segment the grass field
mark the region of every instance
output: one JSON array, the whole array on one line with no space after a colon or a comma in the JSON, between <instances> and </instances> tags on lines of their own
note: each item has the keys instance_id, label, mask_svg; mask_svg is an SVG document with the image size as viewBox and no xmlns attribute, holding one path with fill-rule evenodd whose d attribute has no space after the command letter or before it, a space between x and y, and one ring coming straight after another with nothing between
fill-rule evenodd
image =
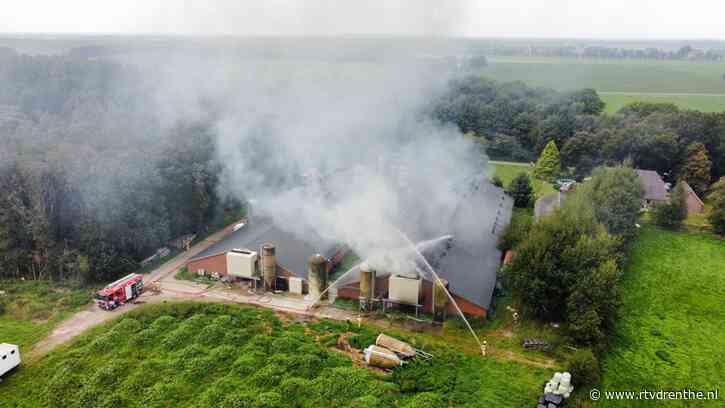
<instances>
[{"instance_id":1,"label":"grass field","mask_svg":"<svg viewBox=\"0 0 725 408\"><path fill-rule=\"evenodd\" d=\"M672 103L683 109L690 109L705 112L721 112L725 111L725 95L721 96L717 95L688 95L666 94L655 95L653 94L620 94L600 93L601 99L606 103L605 112L611 114L615 113L623 107L634 102L668 103Z\"/></svg>"},{"instance_id":2,"label":"grass field","mask_svg":"<svg viewBox=\"0 0 725 408\"><path fill-rule=\"evenodd\" d=\"M553 88L559 90L571 90L583 88L591 88L601 92L631 93L640 95L621 95L603 94L603 98L608 105L607 112L614 112L626 103L640 100L671 102L683 108L711 111L725 111L725 63L701 63L681 61L626 60L600 59L502 57L489 57L489 66L483 69L480 74L501 81L523 81L531 85ZM708 95L650 95L654 93L659 94L710 94Z\"/></svg>"},{"instance_id":3,"label":"grass field","mask_svg":"<svg viewBox=\"0 0 725 408\"><path fill-rule=\"evenodd\" d=\"M47 281L0 281L0 291L4 292L0 297L0 307L3 311L0 315L0 341L19 345L23 351L41 339L61 320L91 301L93 290L80 288L66 287L58 287Z\"/></svg>"},{"instance_id":4,"label":"grass field","mask_svg":"<svg viewBox=\"0 0 725 408\"><path fill-rule=\"evenodd\" d=\"M533 169L528 163L507 162L497 161L488 161L494 171L494 175L499 177L502 181L505 187L520 173L525 172L531 176ZM548 193L555 192L551 184L547 182L533 178L532 175L532 182L535 193L537 197L541 196Z\"/></svg>"},{"instance_id":5,"label":"grass field","mask_svg":"<svg viewBox=\"0 0 725 408\"><path fill-rule=\"evenodd\" d=\"M675 389L712 390L725 385L725 361L722 357L725 342L725 241L706 234L668 232L648 226L643 228L641 235L634 245L631 260L624 277L624 303L622 315L617 327L615 345L602 361L603 371L602 391ZM658 401L647 406L723 406L712 402ZM596 406L645 406L635 401L625 402L602 401Z\"/></svg>"},{"instance_id":6,"label":"grass field","mask_svg":"<svg viewBox=\"0 0 725 408\"><path fill-rule=\"evenodd\" d=\"M434 354L435 358L428 362L415 362L398 369L391 375L356 366L346 354L334 350L340 334L346 333L350 346L360 349L373 342L379 330L346 322L282 320L269 310L229 305L193 303L174 303L146 306L86 333L72 343L19 370L0 385L0 407L119 407L371 407L439 407L458 406L481 407L527 407L537 398L541 383L551 371L522 364L461 353L445 343L424 335L393 333Z\"/></svg>"}]
</instances>

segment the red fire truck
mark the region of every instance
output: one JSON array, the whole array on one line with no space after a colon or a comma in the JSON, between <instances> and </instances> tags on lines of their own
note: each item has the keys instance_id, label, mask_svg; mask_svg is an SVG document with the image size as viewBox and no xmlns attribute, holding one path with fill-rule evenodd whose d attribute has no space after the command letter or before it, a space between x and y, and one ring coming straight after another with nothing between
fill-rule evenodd
<instances>
[{"instance_id":1,"label":"red fire truck","mask_svg":"<svg viewBox=\"0 0 725 408\"><path fill-rule=\"evenodd\" d=\"M142 294L143 290L143 277L139 274L130 274L108 285L96 293L94 297L98 306L102 309L108 310L112 310L136 298Z\"/></svg>"}]
</instances>

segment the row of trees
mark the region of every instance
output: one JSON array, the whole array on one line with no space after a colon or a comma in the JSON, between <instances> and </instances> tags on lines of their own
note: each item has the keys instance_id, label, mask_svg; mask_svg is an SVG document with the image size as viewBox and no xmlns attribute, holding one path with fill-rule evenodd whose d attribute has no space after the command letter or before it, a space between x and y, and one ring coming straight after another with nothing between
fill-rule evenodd
<instances>
[{"instance_id":1,"label":"row of trees","mask_svg":"<svg viewBox=\"0 0 725 408\"><path fill-rule=\"evenodd\" d=\"M147 101L153 100L151 90L133 69L109 62L81 60L67 57L29 57L10 54L2 57L0 66L0 135L0 233L0 277L44 279L108 280L138 267L138 262L170 239L186 233L201 231L219 216L221 206L217 191L219 169L214 161L213 133L203 121L162 126Z\"/></svg>"},{"instance_id":2,"label":"row of trees","mask_svg":"<svg viewBox=\"0 0 725 408\"><path fill-rule=\"evenodd\" d=\"M684 178L701 196L712 182L725 175L725 113L705 113L694 111L682 111L672 104L635 103L624 108L615 115L603 115L604 104L593 89L561 94L552 90L529 87L520 82L500 83L477 77L468 77L453 82L448 93L442 97L435 107L434 114L439 120L454 123L464 132L475 134L485 143L490 157L498 160L535 161L547 145L552 142L559 148L563 175L581 178L587 176L595 167L615 165L629 159L634 167L658 171L671 183Z\"/></svg>"},{"instance_id":3,"label":"row of trees","mask_svg":"<svg viewBox=\"0 0 725 408\"><path fill-rule=\"evenodd\" d=\"M522 56L587 58L624 59L678 60L697 61L722 61L725 57L725 49L701 49L695 48L690 45L685 45L675 50L667 50L653 47L641 48L628 48L594 45L586 46L564 45L539 45L494 43L479 51L485 52L491 55Z\"/></svg>"}]
</instances>

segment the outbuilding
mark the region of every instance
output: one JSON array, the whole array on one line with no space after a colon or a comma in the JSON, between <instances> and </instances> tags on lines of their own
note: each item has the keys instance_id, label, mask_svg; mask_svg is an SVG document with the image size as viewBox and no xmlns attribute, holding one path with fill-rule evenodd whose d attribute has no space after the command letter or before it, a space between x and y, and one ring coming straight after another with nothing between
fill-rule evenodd
<instances>
[{"instance_id":1,"label":"outbuilding","mask_svg":"<svg viewBox=\"0 0 725 408\"><path fill-rule=\"evenodd\" d=\"M683 181L686 198L685 198L688 216L690 214L702 214L705 209L704 203L697 194L691 187L688 183Z\"/></svg>"}]
</instances>

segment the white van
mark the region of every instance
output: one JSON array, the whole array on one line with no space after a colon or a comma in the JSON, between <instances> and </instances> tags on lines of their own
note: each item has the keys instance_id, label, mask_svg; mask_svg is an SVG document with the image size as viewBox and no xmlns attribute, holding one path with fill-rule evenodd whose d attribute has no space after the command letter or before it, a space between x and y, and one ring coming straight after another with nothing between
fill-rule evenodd
<instances>
[{"instance_id":1,"label":"white van","mask_svg":"<svg viewBox=\"0 0 725 408\"><path fill-rule=\"evenodd\" d=\"M4 343L0 343L0 377L10 371L14 368L20 365L21 361L19 350L19 347L16 345Z\"/></svg>"}]
</instances>

